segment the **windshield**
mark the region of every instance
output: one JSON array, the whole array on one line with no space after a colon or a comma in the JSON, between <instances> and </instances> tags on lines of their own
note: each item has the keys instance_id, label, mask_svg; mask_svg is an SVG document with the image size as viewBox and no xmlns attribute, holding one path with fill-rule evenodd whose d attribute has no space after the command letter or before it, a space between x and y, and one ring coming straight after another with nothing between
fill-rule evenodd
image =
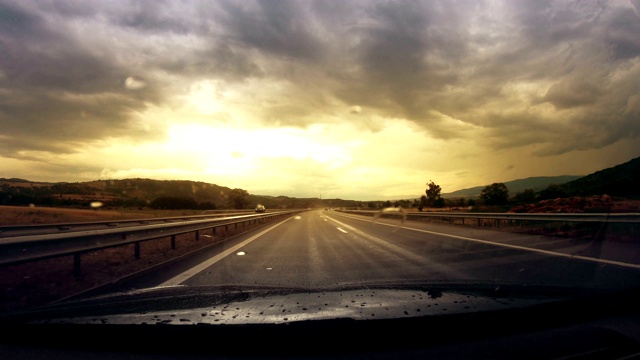
<instances>
[{"instance_id":1,"label":"windshield","mask_svg":"<svg viewBox=\"0 0 640 360\"><path fill-rule=\"evenodd\" d=\"M562 296L635 289L640 283L640 141L640 3L636 1L189 1L0 1L0 284L3 314L94 298L168 290L164 297L246 293L277 294L281 302L312 302L309 296L296 300L286 296L300 292L340 292L362 308L374 305L356 299L383 294L358 292L375 289L418 292L388 295L370 312L359 312L341 301L300 305L299 312L322 308L311 319L432 316L435 301L455 303L470 289L496 292L511 287L563 290ZM305 316L255 311L249 315L238 309L235 315L249 322L289 322ZM225 305L194 301L206 314L220 312ZM477 312L483 306L449 306L446 311ZM424 303L410 308L402 299L417 296ZM518 306L530 306L529 299L519 298Z\"/></svg>"}]
</instances>

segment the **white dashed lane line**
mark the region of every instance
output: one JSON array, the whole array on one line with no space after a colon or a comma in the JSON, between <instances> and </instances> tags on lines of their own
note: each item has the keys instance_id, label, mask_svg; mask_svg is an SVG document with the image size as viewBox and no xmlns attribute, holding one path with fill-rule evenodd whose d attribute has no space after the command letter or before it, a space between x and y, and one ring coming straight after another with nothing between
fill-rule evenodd
<instances>
[{"instance_id":1,"label":"white dashed lane line","mask_svg":"<svg viewBox=\"0 0 640 360\"><path fill-rule=\"evenodd\" d=\"M337 229L342 232L345 233L349 233L347 231L339 227Z\"/></svg>"}]
</instances>

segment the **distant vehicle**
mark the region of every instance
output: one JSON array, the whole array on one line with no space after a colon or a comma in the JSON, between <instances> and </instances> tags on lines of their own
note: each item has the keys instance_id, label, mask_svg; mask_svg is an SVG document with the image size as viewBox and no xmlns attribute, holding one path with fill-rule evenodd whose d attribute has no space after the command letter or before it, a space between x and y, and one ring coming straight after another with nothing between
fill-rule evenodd
<instances>
[{"instance_id":1,"label":"distant vehicle","mask_svg":"<svg viewBox=\"0 0 640 360\"><path fill-rule=\"evenodd\" d=\"M256 214L257 213L261 213L265 212L266 209L265 209L264 205L258 204L255 209Z\"/></svg>"}]
</instances>

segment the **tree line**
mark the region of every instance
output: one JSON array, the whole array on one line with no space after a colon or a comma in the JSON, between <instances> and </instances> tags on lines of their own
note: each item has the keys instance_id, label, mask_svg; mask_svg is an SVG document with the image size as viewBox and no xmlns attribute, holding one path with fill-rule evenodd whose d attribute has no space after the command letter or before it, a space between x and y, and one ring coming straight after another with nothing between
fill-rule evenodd
<instances>
[{"instance_id":1,"label":"tree line","mask_svg":"<svg viewBox=\"0 0 640 360\"><path fill-rule=\"evenodd\" d=\"M217 204L195 191L191 197L176 191L170 196L156 196L151 200L129 195L125 192L119 193L117 197L103 194L102 190L97 188L80 184L61 183L48 186L29 187L13 186L6 184L0 184L0 205L24 206L34 204L40 206L65 207L87 207L91 201L100 201L104 207L145 208L172 210L192 209L197 210L214 210L219 207L223 209L243 209L249 205L248 192L238 188L225 192L220 192L223 196L221 201Z\"/></svg>"},{"instance_id":2,"label":"tree line","mask_svg":"<svg viewBox=\"0 0 640 360\"><path fill-rule=\"evenodd\" d=\"M534 203L543 200L561 198L571 196L560 184L549 184L545 189L536 192L531 187L511 196L507 187L504 183L499 182L493 183L483 188L477 200L472 198L468 199L461 198L453 199L446 199L441 196L442 188L431 180L427 185L424 195L420 197L419 201L415 201L413 205L420 211L428 207L436 208L449 207L461 207L481 205L496 206Z\"/></svg>"}]
</instances>

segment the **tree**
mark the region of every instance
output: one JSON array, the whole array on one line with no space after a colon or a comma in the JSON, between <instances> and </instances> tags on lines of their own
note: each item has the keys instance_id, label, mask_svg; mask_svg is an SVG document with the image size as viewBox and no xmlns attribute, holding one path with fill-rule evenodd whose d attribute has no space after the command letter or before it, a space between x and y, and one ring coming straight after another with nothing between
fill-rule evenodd
<instances>
[{"instance_id":1,"label":"tree","mask_svg":"<svg viewBox=\"0 0 640 360\"><path fill-rule=\"evenodd\" d=\"M534 203L536 200L536 195L534 190L530 188L528 188L519 193L514 196L514 200L519 203L524 204Z\"/></svg>"},{"instance_id":2,"label":"tree","mask_svg":"<svg viewBox=\"0 0 640 360\"><path fill-rule=\"evenodd\" d=\"M427 206L427 197L424 195L422 195L420 199L420 204L419 202L418 210L420 211L424 210L422 209Z\"/></svg>"},{"instance_id":3,"label":"tree","mask_svg":"<svg viewBox=\"0 0 640 360\"><path fill-rule=\"evenodd\" d=\"M427 205L435 207L440 207L444 206L444 199L440 196L441 191L441 187L430 180L431 181L427 184L428 188L426 189Z\"/></svg>"},{"instance_id":4,"label":"tree","mask_svg":"<svg viewBox=\"0 0 640 360\"><path fill-rule=\"evenodd\" d=\"M481 192L480 197L484 200L487 205L499 205L507 203L509 195L508 189L504 183L492 183L494 184L485 187Z\"/></svg>"},{"instance_id":5,"label":"tree","mask_svg":"<svg viewBox=\"0 0 640 360\"><path fill-rule=\"evenodd\" d=\"M561 185L555 184L549 184L546 189L542 190L540 193L540 199L544 200L548 199L552 199L568 197L566 192Z\"/></svg>"},{"instance_id":6,"label":"tree","mask_svg":"<svg viewBox=\"0 0 640 360\"><path fill-rule=\"evenodd\" d=\"M248 202L247 198L249 194L248 193L247 191L239 188L232 189L228 197L229 203L229 205L236 209L241 209L245 208L245 207Z\"/></svg>"}]
</instances>

